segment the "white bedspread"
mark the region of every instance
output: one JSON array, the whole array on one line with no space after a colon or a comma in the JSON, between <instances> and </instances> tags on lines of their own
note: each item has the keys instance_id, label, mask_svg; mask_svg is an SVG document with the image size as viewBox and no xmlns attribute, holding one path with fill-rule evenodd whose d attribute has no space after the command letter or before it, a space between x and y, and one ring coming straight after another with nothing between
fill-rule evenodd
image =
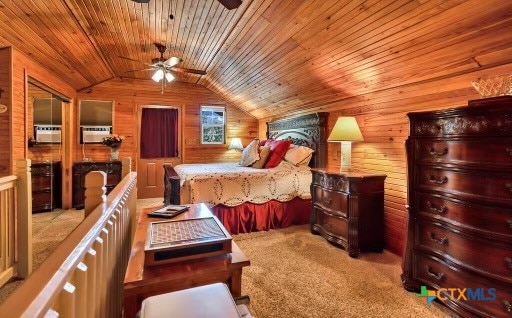
<instances>
[{"instance_id":1,"label":"white bedspread","mask_svg":"<svg viewBox=\"0 0 512 318\"><path fill-rule=\"evenodd\" d=\"M203 202L212 205L222 204L228 206L235 206L246 202L259 203L264 203L273 199L282 202L289 201L296 197L307 199L311 198L310 190L311 178L310 168L306 166L295 166L283 160L277 167L269 169L257 169L250 167L240 167L237 162L202 164L183 164L175 166L174 169L179 176L181 184L180 197L182 204Z\"/></svg>"}]
</instances>

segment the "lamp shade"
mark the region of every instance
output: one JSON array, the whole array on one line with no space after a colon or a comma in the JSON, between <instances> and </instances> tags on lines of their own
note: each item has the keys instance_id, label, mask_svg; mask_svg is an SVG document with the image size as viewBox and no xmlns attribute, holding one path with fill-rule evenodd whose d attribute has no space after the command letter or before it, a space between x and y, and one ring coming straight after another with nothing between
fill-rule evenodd
<instances>
[{"instance_id":1,"label":"lamp shade","mask_svg":"<svg viewBox=\"0 0 512 318\"><path fill-rule=\"evenodd\" d=\"M175 78L175 77L171 72L167 71L165 73L165 80L166 78L167 82L170 82L174 80Z\"/></svg>"},{"instance_id":2,"label":"lamp shade","mask_svg":"<svg viewBox=\"0 0 512 318\"><path fill-rule=\"evenodd\" d=\"M331 142L350 141L362 141L364 140L356 120L354 117L339 117L328 138L327 141Z\"/></svg>"},{"instance_id":3,"label":"lamp shade","mask_svg":"<svg viewBox=\"0 0 512 318\"><path fill-rule=\"evenodd\" d=\"M240 138L232 138L231 142L228 148L230 150L237 150L241 151L243 150L243 146Z\"/></svg>"},{"instance_id":4,"label":"lamp shade","mask_svg":"<svg viewBox=\"0 0 512 318\"><path fill-rule=\"evenodd\" d=\"M161 69L159 69L153 74L152 79L153 80L156 82L158 82L164 78L164 71Z\"/></svg>"}]
</instances>

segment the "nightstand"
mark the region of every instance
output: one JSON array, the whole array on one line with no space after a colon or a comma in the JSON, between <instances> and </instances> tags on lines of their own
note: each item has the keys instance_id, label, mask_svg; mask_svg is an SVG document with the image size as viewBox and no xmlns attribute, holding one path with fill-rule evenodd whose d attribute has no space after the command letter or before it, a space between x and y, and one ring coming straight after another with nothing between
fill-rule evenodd
<instances>
[{"instance_id":1,"label":"nightstand","mask_svg":"<svg viewBox=\"0 0 512 318\"><path fill-rule=\"evenodd\" d=\"M384 223L383 219L384 201L384 182L386 175L371 174L354 171L342 172L338 170L318 169L312 169L312 178L311 191L313 208L310 223L312 233L321 235L325 239L346 249L351 257L357 258L360 252L370 251L382 252L384 245Z\"/></svg>"}]
</instances>

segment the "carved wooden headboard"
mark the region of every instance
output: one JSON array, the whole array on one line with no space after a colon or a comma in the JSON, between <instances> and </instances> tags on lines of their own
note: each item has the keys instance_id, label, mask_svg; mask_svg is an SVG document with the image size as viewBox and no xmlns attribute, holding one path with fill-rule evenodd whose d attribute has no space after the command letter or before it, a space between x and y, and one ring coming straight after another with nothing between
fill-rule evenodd
<instances>
[{"instance_id":1,"label":"carved wooden headboard","mask_svg":"<svg viewBox=\"0 0 512 318\"><path fill-rule=\"evenodd\" d=\"M310 166L314 168L321 168L326 167L327 149L326 145L327 135L327 123L328 113L324 112L319 112L292 118L279 120L271 122L267 122L267 138L282 139L291 138L294 144L310 147L315 150L311 161L310 162Z\"/></svg>"}]
</instances>

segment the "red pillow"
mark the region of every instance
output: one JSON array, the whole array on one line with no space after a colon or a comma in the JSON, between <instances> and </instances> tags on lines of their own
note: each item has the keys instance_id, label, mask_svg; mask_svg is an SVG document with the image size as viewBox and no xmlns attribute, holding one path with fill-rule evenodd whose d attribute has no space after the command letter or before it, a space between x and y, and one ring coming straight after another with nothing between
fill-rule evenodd
<instances>
[{"instance_id":1,"label":"red pillow","mask_svg":"<svg viewBox=\"0 0 512 318\"><path fill-rule=\"evenodd\" d=\"M272 140L270 139L266 141L265 146L270 146L270 153L266 163L265 164L264 168L272 168L277 166L281 162L285 155L288 149L292 142L293 141L289 139L281 140Z\"/></svg>"},{"instance_id":2,"label":"red pillow","mask_svg":"<svg viewBox=\"0 0 512 318\"><path fill-rule=\"evenodd\" d=\"M266 140L267 142L267 139L265 139L264 140L260 140L259 144L260 148L261 146L265 146ZM268 139L269 140L273 140L272 139Z\"/></svg>"}]
</instances>

